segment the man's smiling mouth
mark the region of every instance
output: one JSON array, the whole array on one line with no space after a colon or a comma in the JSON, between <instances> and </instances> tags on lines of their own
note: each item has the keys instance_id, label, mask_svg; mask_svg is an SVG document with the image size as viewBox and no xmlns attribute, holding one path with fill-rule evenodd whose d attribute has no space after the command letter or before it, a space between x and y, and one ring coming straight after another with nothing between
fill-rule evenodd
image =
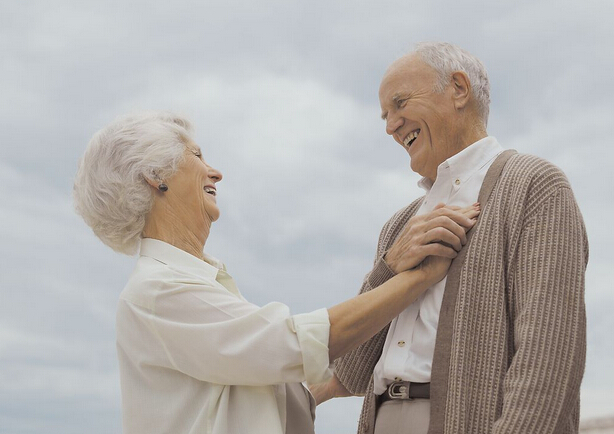
<instances>
[{"instance_id":1,"label":"man's smiling mouth","mask_svg":"<svg viewBox=\"0 0 614 434\"><path fill-rule=\"evenodd\" d=\"M421 130L417 129L411 132L410 132L408 136L404 139L403 144L407 149L411 146L418 136Z\"/></svg>"}]
</instances>

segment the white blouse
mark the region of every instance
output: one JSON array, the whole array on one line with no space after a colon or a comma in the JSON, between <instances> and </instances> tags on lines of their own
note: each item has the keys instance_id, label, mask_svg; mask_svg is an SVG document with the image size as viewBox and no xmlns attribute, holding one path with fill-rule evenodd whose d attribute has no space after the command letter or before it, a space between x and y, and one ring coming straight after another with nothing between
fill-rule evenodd
<instances>
[{"instance_id":1,"label":"white blouse","mask_svg":"<svg viewBox=\"0 0 614 434\"><path fill-rule=\"evenodd\" d=\"M299 382L319 383L327 380L332 374L328 356L329 321L327 309L321 309L310 313L291 316L288 306L275 302L260 307L246 301L239 292L232 278L217 259L206 256L207 263L160 240L143 239L137 264L119 300L117 314L117 345L121 380L123 427L125 434L184 433L206 433L217 434L250 433L283 434L286 426L286 400L284 383Z\"/></svg>"}]
</instances>

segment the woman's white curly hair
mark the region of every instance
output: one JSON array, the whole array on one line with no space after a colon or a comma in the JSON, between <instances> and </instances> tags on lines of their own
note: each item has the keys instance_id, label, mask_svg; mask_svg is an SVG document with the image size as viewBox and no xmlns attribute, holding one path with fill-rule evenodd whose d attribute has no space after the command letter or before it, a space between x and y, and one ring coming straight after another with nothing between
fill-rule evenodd
<instances>
[{"instance_id":1,"label":"woman's white curly hair","mask_svg":"<svg viewBox=\"0 0 614 434\"><path fill-rule=\"evenodd\" d=\"M73 195L76 210L102 242L118 252L130 255L137 253L147 216L151 209L154 197L153 190L145 179L162 181L175 173L185 154L185 144L191 137L192 127L188 120L168 112L146 112L120 118L96 133L90 141L84 154L80 161L74 184Z\"/></svg>"}]
</instances>

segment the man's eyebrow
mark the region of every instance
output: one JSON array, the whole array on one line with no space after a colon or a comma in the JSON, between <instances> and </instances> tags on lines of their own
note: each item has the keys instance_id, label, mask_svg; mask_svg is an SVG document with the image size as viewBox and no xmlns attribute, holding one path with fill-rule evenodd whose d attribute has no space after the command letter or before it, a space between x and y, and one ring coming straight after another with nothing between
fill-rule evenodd
<instances>
[{"instance_id":1,"label":"man's eyebrow","mask_svg":"<svg viewBox=\"0 0 614 434\"><path fill-rule=\"evenodd\" d=\"M395 93L392 97L391 99L393 104L396 105L398 101L402 98L402 94L400 93ZM388 112L386 111L387 112L382 112L381 117L384 120L386 120Z\"/></svg>"}]
</instances>

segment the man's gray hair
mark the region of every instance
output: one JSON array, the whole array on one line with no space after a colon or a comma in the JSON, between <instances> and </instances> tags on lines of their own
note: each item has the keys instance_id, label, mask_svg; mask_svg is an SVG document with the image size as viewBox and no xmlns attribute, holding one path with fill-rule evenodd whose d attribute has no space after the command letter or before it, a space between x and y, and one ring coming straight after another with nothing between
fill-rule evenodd
<instances>
[{"instance_id":1,"label":"man's gray hair","mask_svg":"<svg viewBox=\"0 0 614 434\"><path fill-rule=\"evenodd\" d=\"M465 50L449 43L441 42L423 42L416 45L414 52L418 54L422 60L437 71L438 78L438 82L435 90L441 92L450 82L451 76L454 72L461 71L465 72L469 78L472 93L477 104L478 112L481 117L485 127L487 126L489 113L490 95L490 86L486 68L480 60Z\"/></svg>"},{"instance_id":2,"label":"man's gray hair","mask_svg":"<svg viewBox=\"0 0 614 434\"><path fill-rule=\"evenodd\" d=\"M185 154L185 143L189 140L192 129L189 121L173 114L162 112L147 112L120 118L96 133L90 141L84 154L80 161L74 184L73 193L75 208L100 240L117 252L132 255L136 253L140 245L141 234L154 200L154 191L146 180L162 181L175 173Z\"/></svg>"}]
</instances>

